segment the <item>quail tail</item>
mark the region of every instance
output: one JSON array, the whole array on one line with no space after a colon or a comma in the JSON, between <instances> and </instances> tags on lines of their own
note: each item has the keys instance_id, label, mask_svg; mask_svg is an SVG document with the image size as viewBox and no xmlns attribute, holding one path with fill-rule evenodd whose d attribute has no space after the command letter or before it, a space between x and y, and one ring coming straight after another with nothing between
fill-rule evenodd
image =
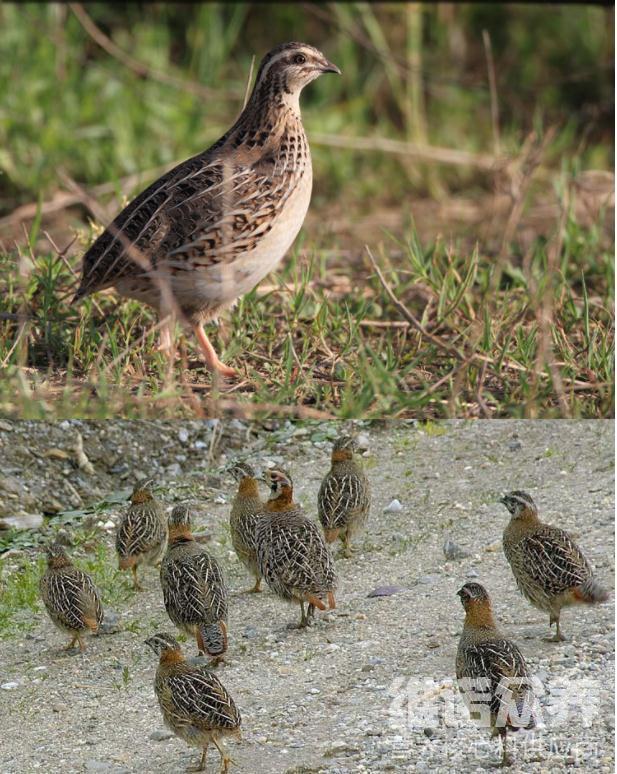
<instances>
[{"instance_id":1,"label":"quail tail","mask_svg":"<svg viewBox=\"0 0 617 774\"><path fill-rule=\"evenodd\" d=\"M206 624L200 627L200 632L204 646L208 654L212 656L217 656L223 654L227 649L227 630L226 625L222 622L216 622L218 623Z\"/></svg>"},{"instance_id":2,"label":"quail tail","mask_svg":"<svg viewBox=\"0 0 617 774\"><path fill-rule=\"evenodd\" d=\"M584 584L574 590L575 596L582 602L591 604L604 602L608 600L609 596L608 592L593 578L589 578Z\"/></svg>"}]
</instances>

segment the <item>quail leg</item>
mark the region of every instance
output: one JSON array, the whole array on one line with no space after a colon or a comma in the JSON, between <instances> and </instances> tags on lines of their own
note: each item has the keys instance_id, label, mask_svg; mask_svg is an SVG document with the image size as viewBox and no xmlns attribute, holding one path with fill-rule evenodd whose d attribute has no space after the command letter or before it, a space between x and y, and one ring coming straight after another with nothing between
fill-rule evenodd
<instances>
[{"instance_id":1,"label":"quail leg","mask_svg":"<svg viewBox=\"0 0 617 774\"><path fill-rule=\"evenodd\" d=\"M553 617L550 618L550 625L552 629L553 624L556 624L556 632L554 636L550 637L544 638L546 642L558 642L565 641L565 637L561 634L560 627L560 622L559 616L555 618Z\"/></svg>"},{"instance_id":2,"label":"quail leg","mask_svg":"<svg viewBox=\"0 0 617 774\"><path fill-rule=\"evenodd\" d=\"M500 764L500 767L506 767L512 764L507 754L506 745L506 732L504 728L504 732L500 734L500 738L502 743L502 756Z\"/></svg>"},{"instance_id":3,"label":"quail leg","mask_svg":"<svg viewBox=\"0 0 617 774\"><path fill-rule=\"evenodd\" d=\"M248 593L259 593L262 591L261 586L261 577L257 577L254 586L250 589Z\"/></svg>"},{"instance_id":4,"label":"quail leg","mask_svg":"<svg viewBox=\"0 0 617 774\"><path fill-rule=\"evenodd\" d=\"M137 565L133 565L131 569L132 570L133 580L133 586L134 590L139 591L143 591L143 588L139 582L137 576Z\"/></svg>"},{"instance_id":5,"label":"quail leg","mask_svg":"<svg viewBox=\"0 0 617 774\"><path fill-rule=\"evenodd\" d=\"M343 547L342 554L344 558L351 558L353 553L348 532L345 532L343 539Z\"/></svg>"},{"instance_id":6,"label":"quail leg","mask_svg":"<svg viewBox=\"0 0 617 774\"><path fill-rule=\"evenodd\" d=\"M205 361L208 368L211 372L218 372L221 376L228 377L232 377L236 375L236 371L232 368L223 364L219 359L201 324L194 326L194 332L197 338L200 347L204 355Z\"/></svg>"},{"instance_id":7,"label":"quail leg","mask_svg":"<svg viewBox=\"0 0 617 774\"><path fill-rule=\"evenodd\" d=\"M78 638L77 634L72 637L72 638L64 650L68 651L73 649Z\"/></svg>"},{"instance_id":8,"label":"quail leg","mask_svg":"<svg viewBox=\"0 0 617 774\"><path fill-rule=\"evenodd\" d=\"M232 758L228 755L218 742L216 738L211 739L219 751L221 758L221 774L228 774L230 764L235 763Z\"/></svg>"},{"instance_id":9,"label":"quail leg","mask_svg":"<svg viewBox=\"0 0 617 774\"><path fill-rule=\"evenodd\" d=\"M206 767L206 759L208 747L208 744L206 744L203 749L199 764L196 766L187 767L186 772L193 772L204 771Z\"/></svg>"},{"instance_id":10,"label":"quail leg","mask_svg":"<svg viewBox=\"0 0 617 774\"><path fill-rule=\"evenodd\" d=\"M299 623L291 623L287 624L287 629L301 629L305 628L310 625L305 610L304 601L300 601L301 613L301 618Z\"/></svg>"}]
</instances>

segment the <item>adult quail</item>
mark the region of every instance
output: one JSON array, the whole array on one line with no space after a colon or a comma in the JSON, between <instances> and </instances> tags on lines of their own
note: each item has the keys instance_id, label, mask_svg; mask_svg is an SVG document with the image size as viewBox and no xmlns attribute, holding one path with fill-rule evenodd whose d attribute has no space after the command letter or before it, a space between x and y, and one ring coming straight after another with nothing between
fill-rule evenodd
<instances>
[{"instance_id":1,"label":"adult quail","mask_svg":"<svg viewBox=\"0 0 617 774\"><path fill-rule=\"evenodd\" d=\"M562 608L577 604L592 604L607 601L608 593L597 583L589 563L578 546L566 531L540 522L537 508L531 496L523 491L511 491L500 500L512 516L503 534L503 548L520 591L537 608L548 613L550 625L556 624L556 634L548 641L560 641L564 639L560 629L560 614Z\"/></svg>"},{"instance_id":2,"label":"adult quail","mask_svg":"<svg viewBox=\"0 0 617 774\"><path fill-rule=\"evenodd\" d=\"M173 623L187 633L196 638L199 652L212 656L215 664L220 661L227 649L227 589L222 571L218 563L202 545L195 541L191 529L191 518L188 506L180 505L174 508L169 518L169 541L167 551L161 563L160 578L166 610Z\"/></svg>"},{"instance_id":3,"label":"adult quail","mask_svg":"<svg viewBox=\"0 0 617 774\"><path fill-rule=\"evenodd\" d=\"M472 717L479 725L490 727L492 736L500 736L502 744L501 766L508 764L506 745L507 731L528 730L536 726L532 678L522 654L517 646L499 631L494 619L489 596L482 584L467 583L457 592L465 610L465 620L456 655L456 675L459 688Z\"/></svg>"},{"instance_id":4,"label":"adult quail","mask_svg":"<svg viewBox=\"0 0 617 774\"><path fill-rule=\"evenodd\" d=\"M201 771L205 769L208 746L213 742L221 757L221 772L227 772L232 761L221 745L220 738L224 736L240 736L241 717L236 705L226 689L210 669L204 666L193 666L185 660L180 645L170 634L158 633L144 642L160 657L155 679L155 691L165 723L175 734L191 746L203 748L200 763L188 771Z\"/></svg>"},{"instance_id":5,"label":"adult quail","mask_svg":"<svg viewBox=\"0 0 617 774\"><path fill-rule=\"evenodd\" d=\"M238 482L238 489L233 501L230 516L230 530L233 547L240 561L255 578L255 583L250 592L260 592L261 576L257 557L256 540L256 525L264 510L264 504L259 495L258 483L252 468L247 463L237 463L228 470Z\"/></svg>"},{"instance_id":6,"label":"adult quail","mask_svg":"<svg viewBox=\"0 0 617 774\"><path fill-rule=\"evenodd\" d=\"M324 73L340 72L320 51L305 43L293 42L275 47L262 59L250 99L235 124L209 149L176 166L134 199L99 237L83 257L82 280L74 300L111 286L122 296L136 299L154 307L163 318L174 314L192 327L209 369L231 377L235 370L221 363L202 326L258 284L281 261L302 226L309 204L312 186L311 157L300 114L299 99L302 88Z\"/></svg>"},{"instance_id":7,"label":"adult quail","mask_svg":"<svg viewBox=\"0 0 617 774\"><path fill-rule=\"evenodd\" d=\"M137 567L143 563L153 566L159 562L165 550L167 539L167 521L162 506L154 497L150 488L151 481L135 486L130 499L130 505L119 522L116 533L116 549L119 560L119 570L131 569L133 577L133 585L136 590L143 590L137 578Z\"/></svg>"},{"instance_id":8,"label":"adult quail","mask_svg":"<svg viewBox=\"0 0 617 774\"><path fill-rule=\"evenodd\" d=\"M96 633L103 619L103 610L98 592L90 576L85 572L74 566L63 547L57 544L51 544L47 549L47 568L40 581L40 594L51 620L60 629L70 634L71 639L66 649L71 649L77 640L81 652L85 651L85 646L82 638L84 634Z\"/></svg>"},{"instance_id":9,"label":"adult quail","mask_svg":"<svg viewBox=\"0 0 617 774\"><path fill-rule=\"evenodd\" d=\"M351 555L351 538L367 521L371 500L369 481L362 469L353 459L353 454L358 448L354 438L343 434L334 442L331 458L331 468L322 481L318 495L318 515L323 528L326 541L330 544L340 537L343 543L343 552L346 557Z\"/></svg>"},{"instance_id":10,"label":"adult quail","mask_svg":"<svg viewBox=\"0 0 617 774\"><path fill-rule=\"evenodd\" d=\"M256 532L257 553L260 570L268 586L280 597L300 604L301 612L300 628L307 626L314 616L315 607L325 611L327 602L330 609L335 607L336 574L332 557L318 526L305 516L300 506L293 502L293 484L290 475L281 469L271 469L264 472L264 478L271 488L271 495L265 506L265 515L258 521ZM305 613L305 603L309 605Z\"/></svg>"}]
</instances>

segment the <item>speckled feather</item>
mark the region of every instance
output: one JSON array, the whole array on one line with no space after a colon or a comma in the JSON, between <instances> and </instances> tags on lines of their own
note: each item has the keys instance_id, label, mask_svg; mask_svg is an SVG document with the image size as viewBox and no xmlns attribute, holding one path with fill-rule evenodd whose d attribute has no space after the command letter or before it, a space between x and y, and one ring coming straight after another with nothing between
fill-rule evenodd
<instances>
[{"instance_id":1,"label":"speckled feather","mask_svg":"<svg viewBox=\"0 0 617 774\"><path fill-rule=\"evenodd\" d=\"M302 599L306 593L315 595L323 600L328 592L334 591L336 586L336 574L333 560L322 535L316 524L307 518L299 508L275 513L267 513L258 523L256 536L257 540L257 551L260 569L269 587L285 600Z\"/></svg>"},{"instance_id":2,"label":"speckled feather","mask_svg":"<svg viewBox=\"0 0 617 774\"><path fill-rule=\"evenodd\" d=\"M193 323L206 320L243 293L251 289L281 259L298 232L308 208L312 181L310 152L299 113L288 99L284 73L269 64L276 57L293 59L292 47L304 44L288 44L270 52L261 64L254 91L245 110L227 133L209 149L185 161L160 178L126 207L84 255L82 282L76 298L112 285L123 295L160 307L160 290L152 278L169 280L176 302ZM146 271L129 255L130 247L137 248L151 268ZM314 48L302 47L322 57Z\"/></svg>"},{"instance_id":3,"label":"speckled feather","mask_svg":"<svg viewBox=\"0 0 617 774\"><path fill-rule=\"evenodd\" d=\"M194 634L197 628L202 631L208 651L211 655L219 655L226 650L226 635L219 625L226 622L228 613L227 601L228 592L223 573L219 564L205 548L192 539L186 540L180 539L171 544L161 563L160 576L165 606L169 617L176 626L190 634Z\"/></svg>"},{"instance_id":4,"label":"speckled feather","mask_svg":"<svg viewBox=\"0 0 617 774\"><path fill-rule=\"evenodd\" d=\"M256 537L257 523L265 511L265 505L259 496L248 496L238 491L234 498L230 514L230 531L233 547L238 557L245 567L257 578L261 576L257 554Z\"/></svg>"},{"instance_id":5,"label":"speckled feather","mask_svg":"<svg viewBox=\"0 0 617 774\"><path fill-rule=\"evenodd\" d=\"M145 563L152 565L157 563L165 550L167 538L167 521L160 503L153 498L145 502L131 503L119 523L116 534L116 550L121 561L126 560L133 560L135 564Z\"/></svg>"},{"instance_id":6,"label":"speckled feather","mask_svg":"<svg viewBox=\"0 0 617 774\"><path fill-rule=\"evenodd\" d=\"M49 614L55 625L64 630L75 633L98 628L103 619L103 610L98 592L90 576L70 563L58 568L48 568L43 575L40 582L40 591L42 599ZM91 626L92 622L96 623L95 627Z\"/></svg>"},{"instance_id":7,"label":"speckled feather","mask_svg":"<svg viewBox=\"0 0 617 774\"><path fill-rule=\"evenodd\" d=\"M369 482L362 469L352 460L343 460L338 462L334 462L331 469L322 481L318 495L318 515L321 523L325 529L339 529L347 531L351 534L359 529L367 520L371 502Z\"/></svg>"}]
</instances>

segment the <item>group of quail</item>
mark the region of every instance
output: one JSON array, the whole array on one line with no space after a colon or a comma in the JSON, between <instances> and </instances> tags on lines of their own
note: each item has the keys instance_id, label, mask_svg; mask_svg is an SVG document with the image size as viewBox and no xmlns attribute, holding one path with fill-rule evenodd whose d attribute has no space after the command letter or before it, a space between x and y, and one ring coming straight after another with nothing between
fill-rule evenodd
<instances>
[{"instance_id":1,"label":"group of quail","mask_svg":"<svg viewBox=\"0 0 617 774\"><path fill-rule=\"evenodd\" d=\"M192 533L190 507L177 504L167 519L148 482L136 486L116 530L116 549L120 570L131 570L135 591L142 588L136 571L140 564L160 565L160 579L165 609L173 624L196 640L198 653L211 659L207 666L188 663L175 637L161 631L145 641L160 658L155 681L155 690L165 722L182 740L203 750L198 770L203 770L210 742L220 751L223 772L228 770L230 759L220 745L220 736L240 733L240 716L237 705L211 669L223 660L228 646L228 591L221 565ZM329 544L341 537L345 556L351 555L351 537L367 520L371 502L369 482L360 465L352 459L358 444L347 434L334 441L330 469L323 480L317 498L321 529L294 500L291 475L280 468L264 469L263 478L271 490L268 500L260 498L259 483L252 468L241 461L228 469L239 484L230 513L230 532L235 553L256 581L250 592L260 592L262 579L277 596L300 606L300 622L288 626L301 629L311 624L317 610L334 609L337 575ZM70 648L76 643L84 650L83 634L96 632L104 617L99 595L89 575L74 566L61 546L54 544L48 548L48 567L41 581L41 596L54 623L71 635Z\"/></svg>"},{"instance_id":2,"label":"group of quail","mask_svg":"<svg viewBox=\"0 0 617 774\"><path fill-rule=\"evenodd\" d=\"M473 582L464 585L458 592L465 611L465 619L456 657L456 674L460 689L473 717L478 711L477 696L488 694L489 717L492 736L499 736L502 744L501 765L509 764L506 743L507 731L530 730L536 726L535 703L530 672L519 647L500 632L494 618L489 594L481 584ZM576 543L566 531L540 521L535 502L528 493L513 490L500 500L510 513L511 518L503 533L503 549L519 589L534 607L549 614L550 626L556 625L556 634L547 641L558 642L564 639L560 627L560 615L562 608L577 604L592 604L607 601L608 594L595 579L591 566Z\"/></svg>"}]
</instances>

